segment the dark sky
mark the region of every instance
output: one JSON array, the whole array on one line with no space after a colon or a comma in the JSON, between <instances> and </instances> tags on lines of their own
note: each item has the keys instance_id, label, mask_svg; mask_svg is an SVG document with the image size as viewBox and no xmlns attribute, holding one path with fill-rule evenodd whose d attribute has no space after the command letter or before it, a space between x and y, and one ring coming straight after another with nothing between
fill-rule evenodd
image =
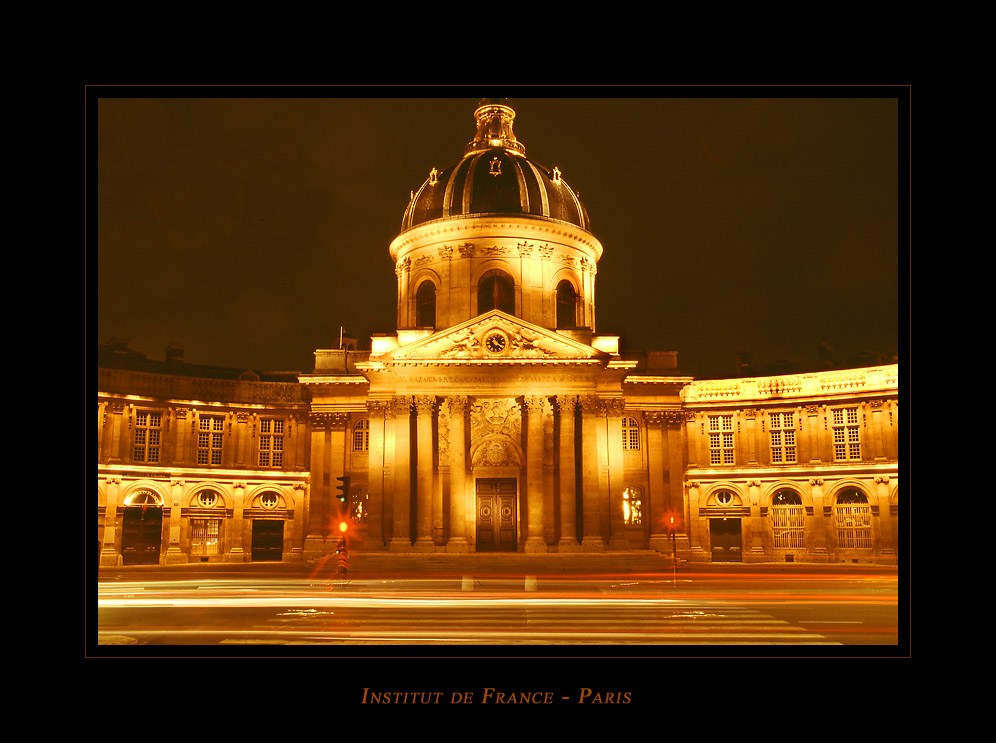
<instances>
[{"instance_id":1,"label":"dark sky","mask_svg":"<svg viewBox=\"0 0 996 743\"><path fill-rule=\"evenodd\" d=\"M598 333L620 335L623 350L678 350L681 372L701 377L734 376L736 348L751 348L756 369L783 358L811 367L822 341L833 346L838 362L857 352L899 352L901 275L908 253L908 184L905 91L851 91L832 99L819 87L801 97L747 87L728 98L707 98L682 88L655 88L653 97L624 97L614 88L606 98L509 97L516 114L514 132L531 160L560 170L588 208L593 232L604 246L596 283ZM408 199L434 166L440 170L459 159L474 134L475 97L409 98L348 97L353 88L279 89L261 97L256 89L215 91L156 88L140 91L110 88L89 91L96 102L96 344L119 336L152 359L161 359L169 342L182 344L187 362L264 370L312 370L314 349L335 347L341 325L366 347L371 334L395 331L396 280L387 247L398 232Z\"/></svg>"}]
</instances>

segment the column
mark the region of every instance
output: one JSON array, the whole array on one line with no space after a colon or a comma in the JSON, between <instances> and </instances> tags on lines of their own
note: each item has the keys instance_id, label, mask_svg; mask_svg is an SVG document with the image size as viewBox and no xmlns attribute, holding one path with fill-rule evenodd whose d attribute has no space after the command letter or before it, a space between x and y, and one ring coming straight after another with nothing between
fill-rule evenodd
<instances>
[{"instance_id":1,"label":"column","mask_svg":"<svg viewBox=\"0 0 996 743\"><path fill-rule=\"evenodd\" d=\"M107 478L105 482L107 486L104 519L103 546L101 551L99 565L104 566L115 567L121 565L121 557L116 546L116 516L121 482L120 478Z\"/></svg>"},{"instance_id":2,"label":"column","mask_svg":"<svg viewBox=\"0 0 996 743\"><path fill-rule=\"evenodd\" d=\"M233 515L230 523L226 525L230 533L227 535L228 551L224 561L238 563L247 561L251 555L245 551L245 526L244 515L246 482L240 481L233 483Z\"/></svg>"},{"instance_id":3,"label":"column","mask_svg":"<svg viewBox=\"0 0 996 743\"><path fill-rule=\"evenodd\" d=\"M393 420L395 447L392 490L393 512L392 536L389 545L390 551L410 551L412 544L410 536L411 492L410 449L410 418L412 398L407 396L399 396L394 399L389 416Z\"/></svg>"},{"instance_id":4,"label":"column","mask_svg":"<svg viewBox=\"0 0 996 743\"><path fill-rule=\"evenodd\" d=\"M699 501L700 483L690 480L687 484L688 488L689 511L687 528L692 559L698 561L711 561L711 554L703 551L702 532L707 525L700 516Z\"/></svg>"},{"instance_id":5,"label":"column","mask_svg":"<svg viewBox=\"0 0 996 743\"><path fill-rule=\"evenodd\" d=\"M747 482L750 504L750 541L749 552L750 560L747 554L743 555L746 561L763 561L764 556L763 533L765 529L764 521L760 515L760 494L761 480L750 480Z\"/></svg>"},{"instance_id":6,"label":"column","mask_svg":"<svg viewBox=\"0 0 996 743\"><path fill-rule=\"evenodd\" d=\"M895 538L892 527L889 499L889 476L877 476L874 480L876 484L878 512L878 521L880 536L879 548L882 555L892 556L896 554L895 543Z\"/></svg>"},{"instance_id":7,"label":"column","mask_svg":"<svg viewBox=\"0 0 996 743\"><path fill-rule=\"evenodd\" d=\"M607 400L605 406L607 418L607 451L610 535L609 544L611 549L621 550L628 549L629 541L626 535L623 505L623 492L625 485L621 422L626 402L620 398Z\"/></svg>"},{"instance_id":8,"label":"column","mask_svg":"<svg viewBox=\"0 0 996 743\"><path fill-rule=\"evenodd\" d=\"M650 539L649 544L652 549L670 554L672 550L669 538L670 519L673 514L667 501L665 490L665 440L663 428L665 415L661 412L648 412L643 415L647 425L649 490L645 513L650 520Z\"/></svg>"},{"instance_id":9,"label":"column","mask_svg":"<svg viewBox=\"0 0 996 743\"><path fill-rule=\"evenodd\" d=\"M165 559L165 564L176 564L186 562L187 558L182 554L180 546L181 524L181 512L182 492L184 481L179 479L170 479L170 504L164 504L164 515L167 515L169 527L169 536Z\"/></svg>"},{"instance_id":10,"label":"column","mask_svg":"<svg viewBox=\"0 0 996 743\"><path fill-rule=\"evenodd\" d=\"M575 464L575 419L577 404L577 395L561 395L556 397L556 403L559 414L559 430L558 453L560 510L560 535L557 549L561 552L576 551L580 549L577 530L577 497Z\"/></svg>"},{"instance_id":11,"label":"column","mask_svg":"<svg viewBox=\"0 0 996 743\"><path fill-rule=\"evenodd\" d=\"M599 480L599 462L598 441L596 428L602 412L601 402L595 395L585 395L580 400L582 416L582 525L583 532L582 543L582 551L603 551L604 544L599 527L599 507L600 503Z\"/></svg>"},{"instance_id":12,"label":"column","mask_svg":"<svg viewBox=\"0 0 996 743\"><path fill-rule=\"evenodd\" d=\"M685 414L680 411L665 411L664 420L666 476L665 481L665 497L669 516L674 515L675 535L675 549L679 552L686 551L690 548L689 531L691 521L690 506L684 496L684 458L687 445L685 438Z\"/></svg>"},{"instance_id":13,"label":"column","mask_svg":"<svg viewBox=\"0 0 996 743\"><path fill-rule=\"evenodd\" d=\"M827 561L829 557L827 543L827 534L828 522L833 521L825 517L823 501L824 497L823 487L824 479L811 479L810 483L813 508L813 515L809 521L813 526L806 531L806 543L813 558L822 561Z\"/></svg>"},{"instance_id":14,"label":"column","mask_svg":"<svg viewBox=\"0 0 996 743\"><path fill-rule=\"evenodd\" d=\"M434 481L432 424L436 403L435 396L417 396L415 400L416 416L416 442L417 454L416 487L416 533L415 550L420 551L434 551L433 532L433 510L432 506Z\"/></svg>"},{"instance_id":15,"label":"column","mask_svg":"<svg viewBox=\"0 0 996 743\"><path fill-rule=\"evenodd\" d=\"M302 515L304 515L303 506L306 502L307 486L303 483L298 482L293 484L293 514L294 520L292 526L292 545L290 551L291 555L287 559L291 561L301 561L303 557L304 524L305 520Z\"/></svg>"},{"instance_id":16,"label":"column","mask_svg":"<svg viewBox=\"0 0 996 743\"><path fill-rule=\"evenodd\" d=\"M367 533L364 547L368 550L382 550L385 544L384 516L385 512L383 500L385 496L384 470L386 437L385 432L385 417L388 407L387 403L379 401L368 401L367 406L369 421L368 491Z\"/></svg>"},{"instance_id":17,"label":"column","mask_svg":"<svg viewBox=\"0 0 996 743\"><path fill-rule=\"evenodd\" d=\"M540 396L526 396L523 401L523 409L527 416L527 471L526 486L527 508L527 538L524 546L525 552L546 552L548 548L543 536L543 414L544 397Z\"/></svg>"},{"instance_id":18,"label":"column","mask_svg":"<svg viewBox=\"0 0 996 743\"><path fill-rule=\"evenodd\" d=\"M326 468L325 444L326 438L326 427L330 421L327 413L312 413L310 417L311 431L310 476L310 486L304 516L306 521L305 532L304 559L316 559L324 555L324 541L322 531L323 502L327 497L329 473Z\"/></svg>"},{"instance_id":19,"label":"column","mask_svg":"<svg viewBox=\"0 0 996 743\"><path fill-rule=\"evenodd\" d=\"M448 398L449 412L450 502L450 536L445 549L450 552L469 552L469 542L467 536L467 525L466 431L465 420L468 398L464 396L452 396Z\"/></svg>"}]
</instances>

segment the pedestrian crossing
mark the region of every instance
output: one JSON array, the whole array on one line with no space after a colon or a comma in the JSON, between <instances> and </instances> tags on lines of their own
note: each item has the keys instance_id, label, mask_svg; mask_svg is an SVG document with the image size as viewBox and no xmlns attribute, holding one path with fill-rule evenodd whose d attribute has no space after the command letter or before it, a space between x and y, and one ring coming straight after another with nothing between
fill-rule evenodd
<instances>
[{"instance_id":1,"label":"pedestrian crossing","mask_svg":"<svg viewBox=\"0 0 996 743\"><path fill-rule=\"evenodd\" d=\"M477 601L472 605L424 606L414 603L388 611L369 606L341 606L326 614L288 610L270 619L262 629L271 632L271 641L282 644L478 645L837 645L826 637L749 607L717 606L704 609L701 603L681 605L671 601L575 602L548 600L486 606ZM245 642L245 638L231 637L224 640L226 644Z\"/></svg>"}]
</instances>

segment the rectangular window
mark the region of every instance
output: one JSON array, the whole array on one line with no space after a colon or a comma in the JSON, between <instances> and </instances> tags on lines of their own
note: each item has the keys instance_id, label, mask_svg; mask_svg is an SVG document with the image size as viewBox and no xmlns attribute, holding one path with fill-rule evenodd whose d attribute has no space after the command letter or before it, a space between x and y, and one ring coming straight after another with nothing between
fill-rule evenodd
<instances>
[{"instance_id":1,"label":"rectangular window","mask_svg":"<svg viewBox=\"0 0 996 743\"><path fill-rule=\"evenodd\" d=\"M369 447L369 420L364 419L357 422L353 434L353 451L368 451Z\"/></svg>"},{"instance_id":2,"label":"rectangular window","mask_svg":"<svg viewBox=\"0 0 996 743\"><path fill-rule=\"evenodd\" d=\"M162 414L157 412L145 411L137 411L135 415L135 435L133 455L133 461L155 463L159 462Z\"/></svg>"},{"instance_id":3,"label":"rectangular window","mask_svg":"<svg viewBox=\"0 0 996 743\"><path fill-rule=\"evenodd\" d=\"M770 442L772 463L796 463L796 435L794 427L794 413L770 413L769 422Z\"/></svg>"},{"instance_id":4,"label":"rectangular window","mask_svg":"<svg viewBox=\"0 0 996 743\"><path fill-rule=\"evenodd\" d=\"M220 416L200 416L199 421L197 463L201 465L220 465L222 461L222 449L224 418Z\"/></svg>"},{"instance_id":5,"label":"rectangular window","mask_svg":"<svg viewBox=\"0 0 996 743\"><path fill-rule=\"evenodd\" d=\"M259 455L259 467L283 467L283 449L284 419L260 419Z\"/></svg>"},{"instance_id":6,"label":"rectangular window","mask_svg":"<svg viewBox=\"0 0 996 743\"><path fill-rule=\"evenodd\" d=\"M210 555L219 554L220 546L220 519L191 519L191 531L192 535L191 548L191 554L204 555Z\"/></svg>"},{"instance_id":7,"label":"rectangular window","mask_svg":"<svg viewBox=\"0 0 996 743\"><path fill-rule=\"evenodd\" d=\"M734 448L733 415L726 415L708 416L709 430L710 464L734 464Z\"/></svg>"},{"instance_id":8,"label":"rectangular window","mask_svg":"<svg viewBox=\"0 0 996 743\"><path fill-rule=\"evenodd\" d=\"M831 410L833 435L834 457L836 461L853 461L861 459L860 435L858 408L837 408Z\"/></svg>"},{"instance_id":9,"label":"rectangular window","mask_svg":"<svg viewBox=\"0 0 996 743\"><path fill-rule=\"evenodd\" d=\"M627 417L622 418L622 439L623 449L627 451L637 451L640 447L640 429L638 421L635 418Z\"/></svg>"}]
</instances>

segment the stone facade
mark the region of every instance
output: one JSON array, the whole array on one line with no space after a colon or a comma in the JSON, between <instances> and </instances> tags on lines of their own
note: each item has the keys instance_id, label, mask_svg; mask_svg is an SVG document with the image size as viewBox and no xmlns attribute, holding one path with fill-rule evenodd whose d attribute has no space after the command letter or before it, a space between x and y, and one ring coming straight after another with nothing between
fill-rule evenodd
<instances>
[{"instance_id":1,"label":"stone facade","mask_svg":"<svg viewBox=\"0 0 996 743\"><path fill-rule=\"evenodd\" d=\"M894 561L899 547L899 381L897 365L787 376L703 381L679 374L675 352L620 354L618 336L598 334L595 323L595 280L603 247L591 233L579 199L557 172L530 163L511 133L511 108L491 103L478 108L478 134L461 163L441 172L433 170L406 210L404 231L389 247L398 283L397 332L373 337L369 351L318 349L313 372L274 382L254 373L191 369L171 359L158 366L104 349L98 374L98 531L101 564L316 559L328 553L345 523L352 548L396 552L552 552L654 549L695 561Z\"/></svg>"}]
</instances>

